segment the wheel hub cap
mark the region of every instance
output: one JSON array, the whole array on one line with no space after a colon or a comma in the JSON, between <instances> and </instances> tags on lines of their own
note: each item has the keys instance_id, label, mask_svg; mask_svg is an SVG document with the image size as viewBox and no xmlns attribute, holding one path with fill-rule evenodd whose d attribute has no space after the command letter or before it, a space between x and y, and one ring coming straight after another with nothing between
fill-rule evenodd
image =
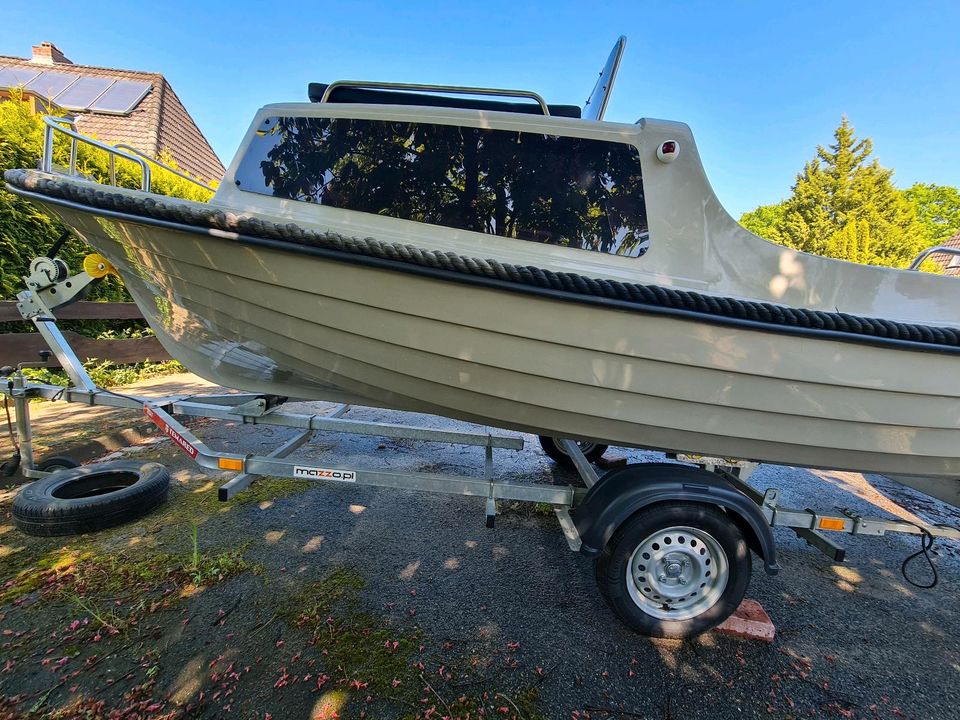
<instances>
[{"instance_id":1,"label":"wheel hub cap","mask_svg":"<svg viewBox=\"0 0 960 720\"><path fill-rule=\"evenodd\" d=\"M642 541L633 552L627 570L627 588L632 600L646 613L660 619L679 620L689 619L706 611L716 603L726 587L729 573L726 555L719 543L706 531L686 526L678 526L659 530Z\"/></svg>"}]
</instances>

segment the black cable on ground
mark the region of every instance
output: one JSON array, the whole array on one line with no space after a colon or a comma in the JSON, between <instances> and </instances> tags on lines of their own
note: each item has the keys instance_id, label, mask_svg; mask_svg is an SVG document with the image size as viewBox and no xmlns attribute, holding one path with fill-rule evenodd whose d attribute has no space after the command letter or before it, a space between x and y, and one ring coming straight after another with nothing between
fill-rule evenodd
<instances>
[{"instance_id":1,"label":"black cable on ground","mask_svg":"<svg viewBox=\"0 0 960 720\"><path fill-rule=\"evenodd\" d=\"M136 403L141 406L145 405L144 398L128 395L104 388L98 388L98 392L107 394L122 398Z\"/></svg>"},{"instance_id":2,"label":"black cable on ground","mask_svg":"<svg viewBox=\"0 0 960 720\"><path fill-rule=\"evenodd\" d=\"M927 529L919 525L914 524L921 532L921 549L907 557L903 562L901 566L901 573L906 581L913 586L923 589L929 589L935 587L939 581L938 573L929 552L934 544L934 538ZM929 565L934 579L928 584L916 582L910 578L907 572L907 565L913 560L922 555Z\"/></svg>"},{"instance_id":3,"label":"black cable on ground","mask_svg":"<svg viewBox=\"0 0 960 720\"><path fill-rule=\"evenodd\" d=\"M4 407L6 415L7 427L8 432L15 451L11 458L0 465L0 476L6 477L10 477L18 470L21 460L21 454L20 447L13 429L13 425L10 413L8 397L4 394Z\"/></svg>"},{"instance_id":4,"label":"black cable on ground","mask_svg":"<svg viewBox=\"0 0 960 720\"><path fill-rule=\"evenodd\" d=\"M10 412L8 396L4 395L4 408L6 416L7 426L7 430L16 453L16 454L20 454L20 447L13 429L13 425Z\"/></svg>"}]
</instances>

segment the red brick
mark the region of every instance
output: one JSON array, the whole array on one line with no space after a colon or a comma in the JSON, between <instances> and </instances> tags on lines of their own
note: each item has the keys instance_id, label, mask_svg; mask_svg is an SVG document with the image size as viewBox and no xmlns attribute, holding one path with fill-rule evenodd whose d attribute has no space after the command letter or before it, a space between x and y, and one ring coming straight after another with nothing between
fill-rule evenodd
<instances>
[{"instance_id":1,"label":"red brick","mask_svg":"<svg viewBox=\"0 0 960 720\"><path fill-rule=\"evenodd\" d=\"M756 600L745 599L733 614L720 625L716 627L714 631L747 639L761 640L767 642L773 642L775 635L775 627L767 614L760 604Z\"/></svg>"},{"instance_id":2,"label":"red brick","mask_svg":"<svg viewBox=\"0 0 960 720\"><path fill-rule=\"evenodd\" d=\"M627 459L625 456L613 455L605 455L597 460L596 465L602 469L611 469L625 466L627 463Z\"/></svg>"}]
</instances>

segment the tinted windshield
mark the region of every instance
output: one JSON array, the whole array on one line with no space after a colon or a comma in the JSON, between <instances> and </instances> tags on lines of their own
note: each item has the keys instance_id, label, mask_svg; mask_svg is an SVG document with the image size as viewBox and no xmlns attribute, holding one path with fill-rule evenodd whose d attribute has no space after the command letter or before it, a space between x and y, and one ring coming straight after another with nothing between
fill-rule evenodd
<instances>
[{"instance_id":1,"label":"tinted windshield","mask_svg":"<svg viewBox=\"0 0 960 720\"><path fill-rule=\"evenodd\" d=\"M266 119L236 173L240 189L296 200L490 234L564 246L634 256L644 253L648 234L640 161L635 147L627 144L572 137L434 124L372 120L292 117Z\"/></svg>"}]
</instances>

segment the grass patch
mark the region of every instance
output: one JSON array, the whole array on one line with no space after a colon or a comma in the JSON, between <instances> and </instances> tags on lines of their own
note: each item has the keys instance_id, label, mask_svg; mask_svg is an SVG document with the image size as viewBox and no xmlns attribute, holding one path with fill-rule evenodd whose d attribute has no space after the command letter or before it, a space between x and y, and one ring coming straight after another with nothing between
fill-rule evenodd
<instances>
[{"instance_id":1,"label":"grass patch","mask_svg":"<svg viewBox=\"0 0 960 720\"><path fill-rule=\"evenodd\" d=\"M54 585L60 577L70 574L79 561L92 557L90 550L76 550L63 547L49 552L35 560L21 556L15 561L7 560L5 576L0 579L0 606L44 587Z\"/></svg>"},{"instance_id":2,"label":"grass patch","mask_svg":"<svg viewBox=\"0 0 960 720\"><path fill-rule=\"evenodd\" d=\"M81 548L60 548L50 551L33 562L22 560L18 569L0 585L0 604L11 602L38 591L41 599L64 599L76 603L77 597L87 601L126 601L155 594L167 595L190 586L195 588L213 585L253 568L243 559L246 546L219 553L176 554L152 551L138 554L122 551L106 554L99 553L87 542Z\"/></svg>"},{"instance_id":3,"label":"grass patch","mask_svg":"<svg viewBox=\"0 0 960 720\"><path fill-rule=\"evenodd\" d=\"M171 528L183 536L183 529L203 524L213 517L228 514L238 508L269 503L316 488L316 483L310 480L272 477L257 477L250 487L229 501L221 502L218 498L217 490L221 480L204 478L205 483L182 485L175 481L171 482L170 498L163 511L146 517L142 521L148 533L168 534Z\"/></svg>"},{"instance_id":4,"label":"grass patch","mask_svg":"<svg viewBox=\"0 0 960 720\"><path fill-rule=\"evenodd\" d=\"M531 687L501 691L476 689L479 683L454 681L455 670L442 664L435 668L424 653L426 644L420 628L395 626L360 609L359 593L364 584L362 577L352 568L337 568L295 596L283 616L289 623L310 633L309 645L320 650L324 671L316 680L321 701L328 700L330 717L377 717L390 715L406 718L445 717L464 720L489 717L535 720L541 717L537 710L537 689ZM464 693L466 687L475 688Z\"/></svg>"},{"instance_id":5,"label":"grass patch","mask_svg":"<svg viewBox=\"0 0 960 720\"><path fill-rule=\"evenodd\" d=\"M85 597L108 597L114 599L126 599L153 592L174 589L182 589L187 586L209 586L246 571L250 567L243 557L246 546L214 554L200 553L196 556L158 552L149 552L137 559L122 553L84 559L75 566L71 580L72 590Z\"/></svg>"},{"instance_id":6,"label":"grass patch","mask_svg":"<svg viewBox=\"0 0 960 720\"><path fill-rule=\"evenodd\" d=\"M311 489L315 484L308 480L265 477L258 479L248 491L225 503L218 501L215 481L193 487L172 484L170 500L163 508L137 521L89 535L72 538L17 538L16 550L0 560L0 606L39 590L46 594L50 589L68 585L77 587L84 593L119 593L124 589L148 589L163 581L176 586L186 585L205 586L251 569L243 558L248 542L237 549L218 552L202 549L203 524L211 518L251 504L268 502ZM155 547L161 542L174 550L158 551Z\"/></svg>"},{"instance_id":7,"label":"grass patch","mask_svg":"<svg viewBox=\"0 0 960 720\"><path fill-rule=\"evenodd\" d=\"M0 609L6 605L28 615L27 633L14 634L15 644L25 654L37 654L45 644L48 648L39 665L44 666L79 656L87 646L140 633L153 613L170 608L227 579L260 568L251 565L244 559L244 548L219 553L181 554L151 552L102 554L92 549L73 551L62 548L44 555L34 566L22 569L1 588ZM50 655L53 647L60 647L59 655Z\"/></svg>"},{"instance_id":8,"label":"grass patch","mask_svg":"<svg viewBox=\"0 0 960 720\"><path fill-rule=\"evenodd\" d=\"M308 609L301 617L317 616L334 609L337 604L345 600L354 601L359 591L366 585L359 573L351 568L339 567L331 571L320 581L307 588L299 597Z\"/></svg>"},{"instance_id":9,"label":"grass patch","mask_svg":"<svg viewBox=\"0 0 960 720\"><path fill-rule=\"evenodd\" d=\"M287 618L293 624L312 632L311 644L322 647L327 653L325 663L333 677L333 682L354 690L363 690L372 695L393 693L393 680L407 677L410 659L419 646L419 631L415 630L404 633L385 627L369 615L356 609L359 591L364 583L355 571L339 567L327 575L323 580L310 586L300 595L297 603L302 609Z\"/></svg>"},{"instance_id":10,"label":"grass patch","mask_svg":"<svg viewBox=\"0 0 960 720\"><path fill-rule=\"evenodd\" d=\"M319 486L315 481L296 478L258 477L251 486L226 504L234 503L240 505L270 501L301 493Z\"/></svg>"}]
</instances>

